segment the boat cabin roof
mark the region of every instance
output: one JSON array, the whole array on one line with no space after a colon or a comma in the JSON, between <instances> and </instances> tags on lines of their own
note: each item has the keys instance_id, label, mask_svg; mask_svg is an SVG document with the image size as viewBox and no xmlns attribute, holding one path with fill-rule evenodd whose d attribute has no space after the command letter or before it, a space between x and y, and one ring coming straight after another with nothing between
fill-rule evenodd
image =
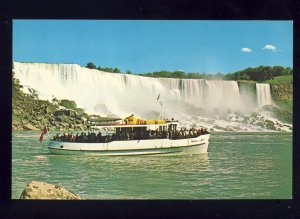
<instances>
[{"instance_id":1,"label":"boat cabin roof","mask_svg":"<svg viewBox=\"0 0 300 219\"><path fill-rule=\"evenodd\" d=\"M94 129L98 129L101 130L99 129L110 128L136 128L145 127L154 128L167 126L172 125L176 125L179 123L177 122L169 122L171 123L159 124L131 124L133 125L129 124L117 124L96 126L91 126L90 128Z\"/></svg>"}]
</instances>

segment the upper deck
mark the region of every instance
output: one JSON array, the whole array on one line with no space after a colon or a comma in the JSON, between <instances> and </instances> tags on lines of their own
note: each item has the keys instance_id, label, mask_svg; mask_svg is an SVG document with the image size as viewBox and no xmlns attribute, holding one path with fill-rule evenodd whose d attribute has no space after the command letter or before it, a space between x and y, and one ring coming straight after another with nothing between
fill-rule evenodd
<instances>
[{"instance_id":1,"label":"upper deck","mask_svg":"<svg viewBox=\"0 0 300 219\"><path fill-rule=\"evenodd\" d=\"M105 129L126 129L130 128L132 129L139 128L143 128L151 130L157 130L155 129L164 130L175 130L177 127L178 123L179 122L173 119L171 120L158 120L154 119L150 120L137 119L134 115L131 115L123 120L122 122L116 123L112 123L108 125L107 124L103 125L94 125L89 128L98 130Z\"/></svg>"},{"instance_id":2,"label":"upper deck","mask_svg":"<svg viewBox=\"0 0 300 219\"><path fill-rule=\"evenodd\" d=\"M154 130L160 127L164 127L177 126L178 124L177 120L176 122L168 122L164 124L116 124L104 125L92 126L89 128L94 129L98 129L96 130L105 129L109 129L126 128L140 128L144 127L149 129Z\"/></svg>"}]
</instances>

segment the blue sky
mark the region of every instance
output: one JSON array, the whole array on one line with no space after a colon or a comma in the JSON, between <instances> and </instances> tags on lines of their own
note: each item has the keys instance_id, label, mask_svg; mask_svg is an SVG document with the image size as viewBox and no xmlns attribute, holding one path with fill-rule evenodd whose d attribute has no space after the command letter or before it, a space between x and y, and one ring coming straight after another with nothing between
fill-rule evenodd
<instances>
[{"instance_id":1,"label":"blue sky","mask_svg":"<svg viewBox=\"0 0 300 219\"><path fill-rule=\"evenodd\" d=\"M75 63L84 66L90 61L101 67L118 67L123 72L129 70L135 73L141 73L165 70L172 71L181 70L185 72L224 73L230 73L250 67L255 67L261 65L279 65L292 68L293 62L293 21L175 21L97 20L13 20L13 60L23 62Z\"/></svg>"}]
</instances>

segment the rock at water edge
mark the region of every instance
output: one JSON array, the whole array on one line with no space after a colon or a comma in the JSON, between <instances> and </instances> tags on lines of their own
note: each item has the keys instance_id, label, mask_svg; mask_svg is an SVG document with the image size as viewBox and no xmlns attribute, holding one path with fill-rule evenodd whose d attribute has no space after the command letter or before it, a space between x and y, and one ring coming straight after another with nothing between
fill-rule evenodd
<instances>
[{"instance_id":1,"label":"rock at water edge","mask_svg":"<svg viewBox=\"0 0 300 219\"><path fill-rule=\"evenodd\" d=\"M31 182L27 184L20 197L20 199L50 199L71 200L80 200L82 199L79 195L75 194L64 188L60 186L43 182L35 181L31 181Z\"/></svg>"}]
</instances>

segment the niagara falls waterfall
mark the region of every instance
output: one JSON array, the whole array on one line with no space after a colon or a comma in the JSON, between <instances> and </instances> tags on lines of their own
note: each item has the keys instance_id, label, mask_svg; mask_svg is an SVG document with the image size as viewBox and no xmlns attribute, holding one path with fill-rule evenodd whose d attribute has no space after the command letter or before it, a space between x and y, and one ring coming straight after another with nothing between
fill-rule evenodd
<instances>
[{"instance_id":1,"label":"niagara falls waterfall","mask_svg":"<svg viewBox=\"0 0 300 219\"><path fill-rule=\"evenodd\" d=\"M210 81L202 79L180 79L158 78L143 77L134 75L108 73L81 67L75 64L70 64L14 63L14 69L17 77L24 86L30 87L38 91L42 99L51 99L51 97L62 98L73 100L81 107L92 113L96 113L105 114L109 113L121 116L134 112L138 114L143 114L147 111L157 111L158 106L156 100L157 95L160 94L167 110L174 111L176 106L181 108L187 105L194 108L231 110L232 111L239 111L243 109L244 104L239 93L239 89L238 84L234 81Z\"/></svg>"},{"instance_id":2,"label":"niagara falls waterfall","mask_svg":"<svg viewBox=\"0 0 300 219\"><path fill-rule=\"evenodd\" d=\"M94 69L90 69L74 64L19 63L14 61L13 68L16 77L24 88L25 93L27 88L31 88L37 91L40 99L51 100L54 98L74 100L78 107L85 109L87 113L99 114L102 116L117 116L122 118L132 114L145 118L157 118L160 110L160 105L157 100L158 94L163 104L163 110L165 118L173 118L184 119L190 121L194 121L201 118L203 123L203 117L212 117L217 118L219 114L226 115L233 113L237 113L243 115L253 111L258 106L268 105L272 103L270 91L270 86L267 84L256 84L256 92L240 91L237 81L193 79L154 78L128 74L114 73L108 73Z\"/></svg>"},{"instance_id":3,"label":"niagara falls waterfall","mask_svg":"<svg viewBox=\"0 0 300 219\"><path fill-rule=\"evenodd\" d=\"M256 83L257 98L258 106L271 105L272 105L272 100L271 96L270 85L268 84L260 83Z\"/></svg>"}]
</instances>

